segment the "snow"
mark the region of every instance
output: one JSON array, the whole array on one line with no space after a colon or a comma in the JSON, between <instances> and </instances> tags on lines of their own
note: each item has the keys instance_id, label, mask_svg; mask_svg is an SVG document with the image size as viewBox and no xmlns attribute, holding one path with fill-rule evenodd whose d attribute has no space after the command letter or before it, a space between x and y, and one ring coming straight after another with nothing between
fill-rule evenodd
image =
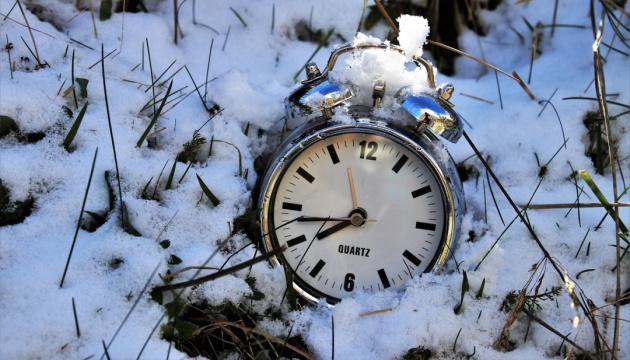
<instances>
[{"instance_id":1,"label":"snow","mask_svg":"<svg viewBox=\"0 0 630 360\"><path fill-rule=\"evenodd\" d=\"M412 59L413 56L421 57L423 53L423 47L430 31L428 22L425 18L418 16L406 15L402 15L397 19L399 26L399 33L398 40L400 47L404 49L408 59Z\"/></svg>"},{"instance_id":2,"label":"snow","mask_svg":"<svg viewBox=\"0 0 630 360\"><path fill-rule=\"evenodd\" d=\"M296 22L311 21L313 29L335 29L336 35L312 58L323 69L331 50L344 42L375 43L386 37L389 29L383 22L364 34L355 34L362 10L363 1L274 1L180 2L180 40L174 45L172 1L145 1L151 13L115 14L108 21L99 21L95 2L97 37L89 10L80 13L61 0L42 0L37 3L51 10L60 30L25 10L40 56L49 66L34 72L35 60L23 42L33 45L20 11L9 1L0 2L0 70L0 114L15 119L22 133L43 132L46 137L35 143L22 143L13 135L0 138L0 176L13 201L35 200L34 212L21 223L0 228L0 359L81 359L103 355L102 341L108 344L111 358L166 358L187 358L161 339L158 324L164 322L164 308L151 300L144 287L162 285L154 270L163 275L190 266L228 267L251 259L257 252L245 234L232 235L233 219L250 209L256 180L254 159L273 150L284 117L283 100L295 86L294 76L318 45L297 39ZM506 353L493 348L509 315L499 309L508 292L522 289L533 274L530 270L544 255L520 220L505 230L516 214L494 182L490 182L500 213L492 200L485 170L465 139L446 146L455 160L477 170L464 184L467 207L458 248L442 272L412 279L403 292L356 293L333 308L310 306L294 312L281 302L285 288L283 270L259 262L250 272L266 299L251 302L257 311L278 310L282 319L261 321L259 326L275 336L301 335L315 358L332 358L333 319L335 359L400 359L409 349L423 347L439 358L510 359L559 358L560 338L522 315L509 330L517 349ZM469 122L465 129L516 203L572 203L576 197L575 183L568 179L573 170L587 169L609 200L613 197L611 174L599 175L585 152L588 135L582 121L585 112L598 109L594 100L564 100L569 97L595 97L592 45L588 2L559 1L558 22L576 27L543 28L542 52L535 60L529 87L537 98L532 101L517 83L462 56L456 60L457 73L452 78L437 73L436 83L453 83L455 109ZM543 245L577 286L598 308L600 329L612 347L615 286L614 222L608 218L596 229L604 214L603 208L576 209L528 210L527 215ZM554 2L533 1L518 5L506 0L495 11L482 10L485 38L466 30L460 37L460 48L528 81L530 32L523 20L551 24ZM385 105L395 106L392 97L403 85L426 86L426 74L397 52L363 52L341 59L330 77L365 86L377 78L388 78ZM96 149L98 153L85 210L106 213L109 199L104 173L115 169L104 91L105 84L123 195L129 221L143 236L135 237L121 230L119 203L103 225L94 232L79 231L63 287L59 286L72 241ZM593 351L593 331L565 289L554 301L544 301L537 316L586 349ZM152 110L139 111L154 95L145 86L151 83L147 46L155 77L176 61L163 78L173 75L173 90L190 95L168 105L156 124L155 145L135 147L150 120ZM214 304L241 300L252 292L245 282L248 271L241 271L184 293L192 300L205 299ZM615 103L630 104L630 67L626 56L602 47L607 92ZM73 53L75 76L88 80L88 108L70 153L61 145L78 112L71 95L59 96L70 85ZM407 55L432 56L421 48L430 30L422 17L401 16L399 40ZM186 165L177 162L172 189L164 189L174 159L198 128L207 141L201 148L203 160L186 171ZM619 143L620 189L628 185L630 146L627 113L611 122L613 138ZM630 305L621 306L620 344L630 343ZM224 110L210 120L186 68L203 94ZM565 284L548 262L541 290ZM202 194L196 174L222 202L215 208ZM460 300L464 270L470 283L460 314L453 313ZM578 178L582 202L598 202L588 187ZM630 288L628 256L622 264L621 290ZM615 36L609 24L602 39L609 45ZM630 225L630 211L622 206L619 219ZM102 80L101 45L105 54L115 51L104 60L106 83ZM628 107L608 105L612 116L624 112ZM74 300L81 336L76 335L72 303ZM16 67L11 72L6 42L14 44L10 56ZM168 265L171 254L184 260L180 265ZM620 359L630 359L630 350L621 346ZM548 163L546 177L539 179L540 166ZM240 149L243 175L239 176L239 155L231 144ZM207 87L203 85L212 48ZM73 118L65 116L63 105L73 110ZM140 196L149 180L148 198ZM235 9L247 24L242 24L231 9ZM475 297L485 280L482 297ZM126 315L128 319L111 342ZM170 239L168 250L159 243ZM178 280L191 278L190 270ZM355 98L370 98L366 91ZM340 113L334 119L349 121ZM210 155L210 137L215 139Z\"/></svg>"}]
</instances>

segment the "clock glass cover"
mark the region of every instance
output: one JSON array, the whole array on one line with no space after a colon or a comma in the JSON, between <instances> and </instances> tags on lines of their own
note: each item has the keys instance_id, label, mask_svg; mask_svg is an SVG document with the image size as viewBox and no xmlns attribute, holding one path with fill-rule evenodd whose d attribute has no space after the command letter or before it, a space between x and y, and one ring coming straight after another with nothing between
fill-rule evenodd
<instances>
[{"instance_id":1,"label":"clock glass cover","mask_svg":"<svg viewBox=\"0 0 630 360\"><path fill-rule=\"evenodd\" d=\"M453 236L453 195L442 167L426 149L396 130L376 122L364 121L351 125L338 125L325 128L291 144L265 181L261 219L265 236L264 246L268 251L286 245L288 249L274 261L285 263L294 273L294 288L304 297L313 302L323 298L331 305L355 291L376 291L386 289L400 289L408 280L434 268L445 261Z\"/></svg>"}]
</instances>

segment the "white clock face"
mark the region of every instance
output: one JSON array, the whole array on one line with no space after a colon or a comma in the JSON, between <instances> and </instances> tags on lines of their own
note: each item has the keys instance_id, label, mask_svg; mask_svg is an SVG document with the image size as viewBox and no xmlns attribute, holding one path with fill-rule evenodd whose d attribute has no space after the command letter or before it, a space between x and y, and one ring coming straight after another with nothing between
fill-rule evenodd
<instances>
[{"instance_id":1,"label":"white clock face","mask_svg":"<svg viewBox=\"0 0 630 360\"><path fill-rule=\"evenodd\" d=\"M410 279L432 268L443 249L444 235L448 221L443 184L430 162L392 136L376 131L368 133L354 131L336 133L304 148L284 167L284 171L276 181L269 205L269 229L277 229L271 235L272 247L287 245L288 249L283 254L285 261L293 270L298 290L307 292L312 301L322 297L333 303L357 290L376 291L384 289L399 289Z\"/></svg>"}]
</instances>

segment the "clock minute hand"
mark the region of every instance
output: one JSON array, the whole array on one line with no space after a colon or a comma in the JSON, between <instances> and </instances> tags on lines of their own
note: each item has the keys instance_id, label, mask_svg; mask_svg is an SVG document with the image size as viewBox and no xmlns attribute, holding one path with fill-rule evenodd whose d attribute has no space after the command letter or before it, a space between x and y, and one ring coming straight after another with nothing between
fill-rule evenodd
<instances>
[{"instance_id":1,"label":"clock minute hand","mask_svg":"<svg viewBox=\"0 0 630 360\"><path fill-rule=\"evenodd\" d=\"M351 223L349 220L345 220L338 223L323 231L319 232L316 236L317 240L321 240L331 235L336 232L345 228L351 225Z\"/></svg>"},{"instance_id":2,"label":"clock minute hand","mask_svg":"<svg viewBox=\"0 0 630 360\"><path fill-rule=\"evenodd\" d=\"M330 217L312 216L308 216L304 215L299 217L294 221L301 222L311 222L332 221L351 221L351 217ZM365 222L375 222L378 220L374 219L364 219Z\"/></svg>"}]
</instances>

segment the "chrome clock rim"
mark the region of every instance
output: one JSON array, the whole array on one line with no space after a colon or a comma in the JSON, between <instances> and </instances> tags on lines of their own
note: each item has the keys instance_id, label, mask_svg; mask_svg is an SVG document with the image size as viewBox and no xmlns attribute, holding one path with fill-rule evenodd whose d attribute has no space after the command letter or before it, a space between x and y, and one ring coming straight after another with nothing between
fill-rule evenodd
<instances>
[{"instance_id":1,"label":"chrome clock rim","mask_svg":"<svg viewBox=\"0 0 630 360\"><path fill-rule=\"evenodd\" d=\"M463 198L461 191L461 184L457 183L458 178L453 176L455 171L452 160L444 161L436 160L436 155L432 148L436 143L427 135L417 139L410 138L407 133L399 130L386 123L371 119L362 119L354 124L332 124L325 122L313 123L303 130L297 140L292 141L278 149L280 156L274 157L275 161L268 169L263 180L259 200L261 205L260 221L262 228L264 249L268 252L278 247L278 241L275 233L272 204L276 194L278 182L283 176L294 159L307 148L329 137L341 134L355 133L374 134L382 135L416 153L426 164L439 184L440 198L443 202L445 215L444 224L444 229L438 250L424 272L434 272L441 268L449 257L451 250L455 247L460 224L459 214L455 211ZM332 306L341 299L330 296L307 284L297 274L292 286L300 296L312 303L319 303L322 298L326 299L326 304ZM288 263L280 256L271 259L271 263L276 266Z\"/></svg>"}]
</instances>

